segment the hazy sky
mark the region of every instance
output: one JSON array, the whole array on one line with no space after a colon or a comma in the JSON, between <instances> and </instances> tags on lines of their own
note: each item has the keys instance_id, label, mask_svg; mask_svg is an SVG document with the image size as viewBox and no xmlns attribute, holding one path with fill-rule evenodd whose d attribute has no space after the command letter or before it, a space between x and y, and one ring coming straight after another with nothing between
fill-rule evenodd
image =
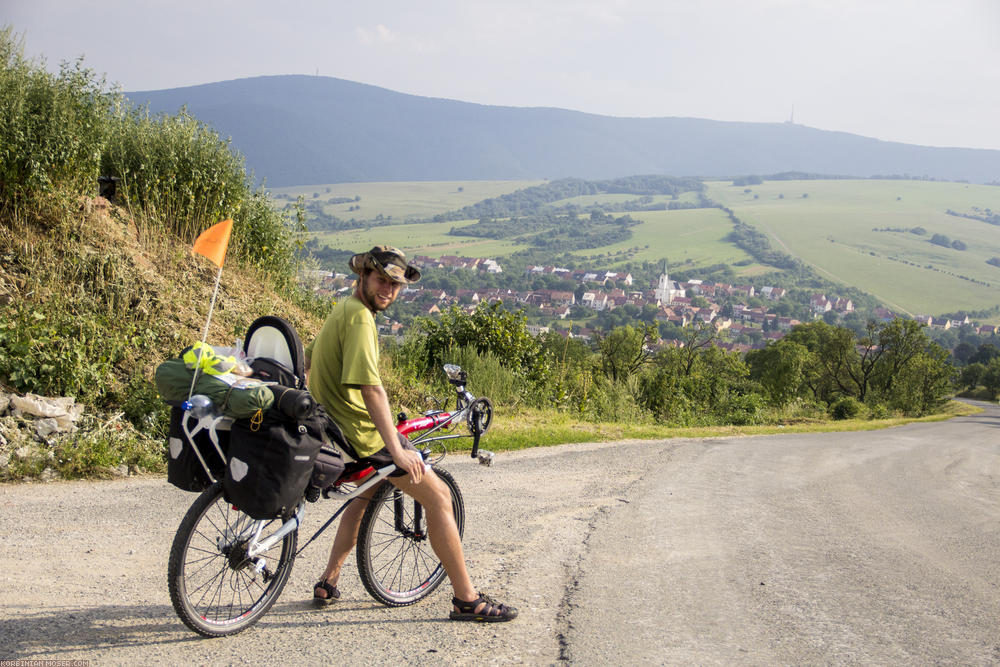
<instances>
[{"instance_id":1,"label":"hazy sky","mask_svg":"<svg viewBox=\"0 0 1000 667\"><path fill-rule=\"evenodd\" d=\"M51 68L83 55L85 64L128 90L151 90L270 74L318 74L367 83L402 92L494 105L558 107L614 116L684 116L725 120L779 122L790 119L809 126L916 144L1000 149L1000 0L375 0L93 0L0 0L0 21L24 36L26 54L44 57Z\"/></svg>"}]
</instances>

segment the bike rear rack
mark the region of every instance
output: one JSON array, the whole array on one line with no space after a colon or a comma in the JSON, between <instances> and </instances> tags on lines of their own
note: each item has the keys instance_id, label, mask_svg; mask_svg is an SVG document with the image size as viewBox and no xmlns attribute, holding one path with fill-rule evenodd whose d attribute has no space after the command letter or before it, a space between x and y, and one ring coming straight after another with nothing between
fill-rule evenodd
<instances>
[{"instance_id":1,"label":"bike rear rack","mask_svg":"<svg viewBox=\"0 0 1000 667\"><path fill-rule=\"evenodd\" d=\"M196 395L187 400L182 402L179 406L184 412L181 422L181 428L187 441L187 446L191 447L208 478L213 485L218 481L214 476L195 440L195 436L206 430L210 441L223 464L223 470L228 464L228 460L219 442L218 430L229 431L235 419L214 412L214 406L208 397L201 395ZM193 429L189 427L191 419L197 419Z\"/></svg>"}]
</instances>

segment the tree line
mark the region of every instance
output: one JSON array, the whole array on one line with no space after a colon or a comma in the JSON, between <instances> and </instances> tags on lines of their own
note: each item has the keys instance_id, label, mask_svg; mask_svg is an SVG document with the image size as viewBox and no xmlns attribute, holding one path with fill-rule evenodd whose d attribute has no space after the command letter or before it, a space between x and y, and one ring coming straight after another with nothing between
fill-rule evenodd
<instances>
[{"instance_id":1,"label":"tree line","mask_svg":"<svg viewBox=\"0 0 1000 667\"><path fill-rule=\"evenodd\" d=\"M655 175L638 175L602 181L592 181L576 178L560 179L481 201L458 210L434 216L431 222L441 222L484 218L491 219L538 214L554 202L579 196L603 194L631 194L639 196L666 195L678 195L688 191L702 192L705 184L694 178L678 178Z\"/></svg>"},{"instance_id":2,"label":"tree line","mask_svg":"<svg viewBox=\"0 0 1000 667\"><path fill-rule=\"evenodd\" d=\"M396 364L430 378L441 364L461 358L477 382L506 389L506 394L494 397L507 403L562 408L595 420L642 420L670 425L757 424L809 418L876 418L894 415L919 416L937 411L953 390L954 368L948 362L948 352L928 338L925 330L916 321L899 319L884 323L869 322L862 334L820 320L797 326L777 342L743 356L716 346L718 332L709 324L686 328L679 343L655 349L658 332L651 323L619 326L589 342L550 333L536 338L528 333L523 313L507 311L500 302L481 305L471 314L454 307L435 319L419 319L414 333L390 353ZM1000 371L1000 353L995 364Z\"/></svg>"},{"instance_id":3,"label":"tree line","mask_svg":"<svg viewBox=\"0 0 1000 667\"><path fill-rule=\"evenodd\" d=\"M547 248L564 252L579 249L598 248L627 240L633 235L629 229L640 222L626 215L615 218L594 209L589 216L581 218L575 214L561 216L543 215L502 219L484 218L472 225L452 228L449 235L499 239L513 239L517 242L543 249Z\"/></svg>"}]
</instances>

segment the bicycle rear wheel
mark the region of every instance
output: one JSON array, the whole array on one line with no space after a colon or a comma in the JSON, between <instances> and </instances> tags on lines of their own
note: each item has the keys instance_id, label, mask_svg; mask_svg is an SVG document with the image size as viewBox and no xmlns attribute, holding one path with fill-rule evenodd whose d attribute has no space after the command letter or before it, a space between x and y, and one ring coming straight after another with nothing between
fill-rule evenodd
<instances>
[{"instance_id":1,"label":"bicycle rear wheel","mask_svg":"<svg viewBox=\"0 0 1000 667\"><path fill-rule=\"evenodd\" d=\"M410 605L426 597L436 589L446 576L443 566L431 548L422 506L386 481L375 493L362 518L356 552L358 568L363 585L372 597L385 605L394 607ZM454 515L460 537L464 532L464 502L456 482L448 471L435 466L434 471L450 490Z\"/></svg>"},{"instance_id":2,"label":"bicycle rear wheel","mask_svg":"<svg viewBox=\"0 0 1000 667\"><path fill-rule=\"evenodd\" d=\"M252 540L260 542L281 527L282 521L256 521L228 503L223 497L222 484L218 482L202 493L187 512L178 529L172 545L168 567L168 586L173 607L180 618L190 629L206 637L218 637L237 633L256 623L278 598L291 573L297 539L297 531L290 532L269 551L253 558L247 557L247 549Z\"/></svg>"}]
</instances>

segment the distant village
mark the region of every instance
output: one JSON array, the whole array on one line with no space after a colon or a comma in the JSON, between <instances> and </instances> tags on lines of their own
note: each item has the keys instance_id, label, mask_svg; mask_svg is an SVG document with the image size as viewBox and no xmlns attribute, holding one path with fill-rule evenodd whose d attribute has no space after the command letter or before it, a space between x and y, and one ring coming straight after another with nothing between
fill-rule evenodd
<instances>
[{"instance_id":1,"label":"distant village","mask_svg":"<svg viewBox=\"0 0 1000 667\"><path fill-rule=\"evenodd\" d=\"M616 271L574 270L553 266L528 266L527 273L537 275L546 274L574 281L583 287L582 291L487 289L458 289L451 293L422 287L418 284L405 288L396 303L419 305L418 315L433 316L452 306L472 311L481 303L503 302L537 309L538 319L549 322L570 321L575 307L598 313L630 305L642 309L655 307L655 322L671 324L681 328L701 323L709 324L722 334L715 344L724 349L741 352L760 347L781 338L801 320L772 313L767 305L752 307L745 302L754 297L769 302L777 302L787 294L781 287L714 283L693 279L681 282L671 280L666 273L661 274L654 285L636 285L631 274ZM503 273L502 265L491 259L445 256L434 258L417 255L413 262L423 269L467 270L495 274ZM338 298L353 291L354 275L316 271L310 275L320 295ZM846 316L856 308L850 299L814 293L810 298L809 311L815 319L831 312ZM528 322L528 330L536 335L553 330L565 336L590 340L596 332L581 326L552 327ZM968 317L958 320L919 316L917 320L934 330L973 326ZM405 324L385 317L378 326L382 335L401 336L405 331ZM898 315L886 308L877 308L873 316L885 323ZM974 329L977 333L988 335L997 333L997 326L985 325Z\"/></svg>"}]
</instances>

